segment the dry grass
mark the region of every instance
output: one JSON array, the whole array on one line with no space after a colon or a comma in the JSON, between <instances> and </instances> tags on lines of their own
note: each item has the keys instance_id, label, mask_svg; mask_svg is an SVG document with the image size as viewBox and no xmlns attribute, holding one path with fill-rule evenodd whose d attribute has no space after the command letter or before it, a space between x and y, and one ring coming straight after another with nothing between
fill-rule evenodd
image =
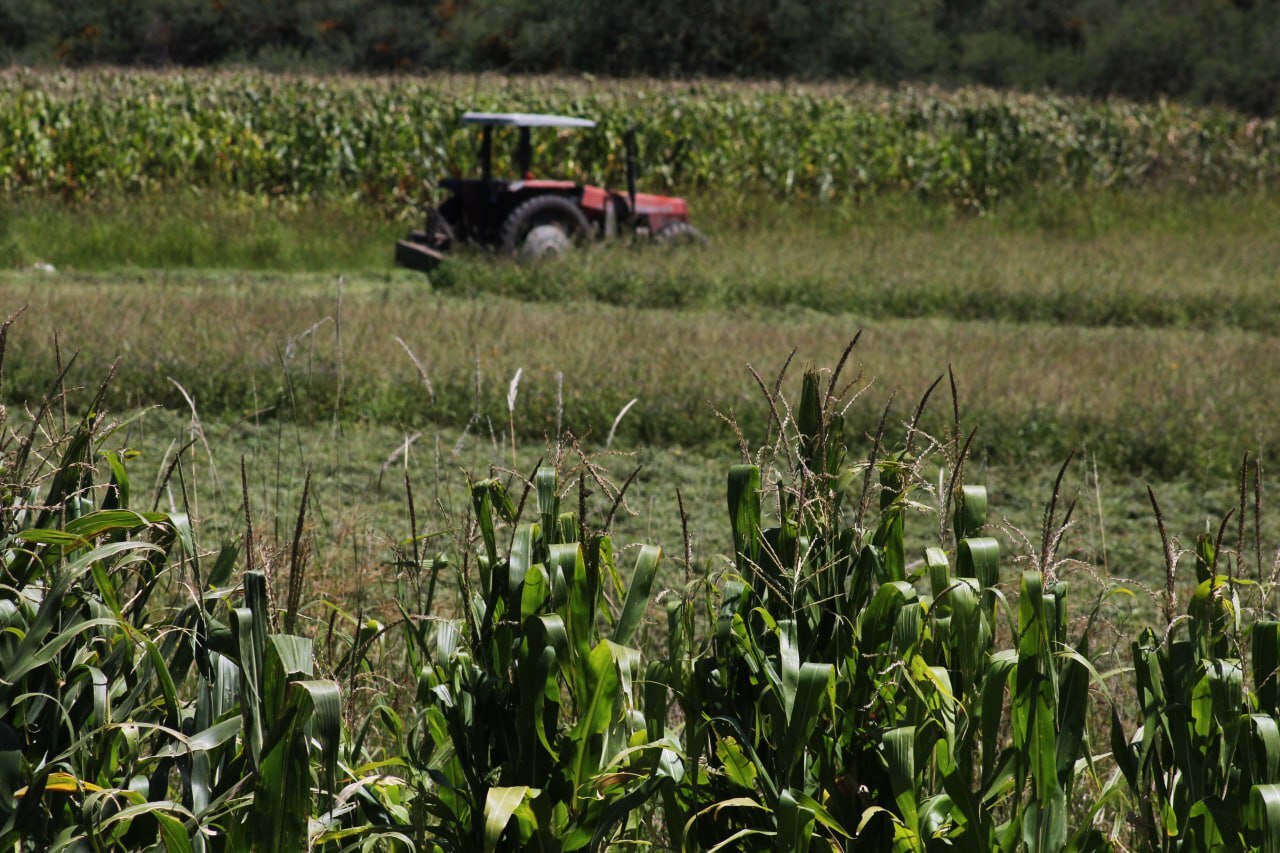
<instances>
[{"instance_id":1,"label":"dry grass","mask_svg":"<svg viewBox=\"0 0 1280 853\"><path fill-rule=\"evenodd\" d=\"M744 415L744 423L761 423L762 404L745 365L769 375L800 342L799 361L826 362L861 328L866 332L854 355L880 390L850 411L871 432L890 391L910 402L951 364L959 379L965 420L981 427L978 450L1000 464L1027 458L1052 460L1083 444L1110 463L1163 473L1232 468L1246 448L1270 457L1280 374L1266 368L1280 360L1280 341L1268 335L1231 330L1104 328L919 319L878 320L792 311L756 316L724 312L645 310L580 303L534 305L493 297L477 300L430 293L413 277L349 279L339 305L338 283L325 277L143 275L76 278L11 273L0 285L0 303L30 306L27 320L14 330L4 393L10 401L36 395L53 372L55 332L65 353L82 350L78 381L94 382L93 371L119 354L123 408L157 402L186 408L175 382L190 392L205 415L274 411L318 417L369 418L408 425L464 426L478 413L482 430L506 425L506 390L517 369L524 369L515 422L526 437L540 437L556 429L557 373L564 373L564 428L602 441L619 410L633 398L639 400L619 425L619 438L667 444L722 443L730 437L711 410ZM433 384L433 398L397 338L415 353ZM340 321L343 347L340 363L336 338Z\"/></svg>"}]
</instances>

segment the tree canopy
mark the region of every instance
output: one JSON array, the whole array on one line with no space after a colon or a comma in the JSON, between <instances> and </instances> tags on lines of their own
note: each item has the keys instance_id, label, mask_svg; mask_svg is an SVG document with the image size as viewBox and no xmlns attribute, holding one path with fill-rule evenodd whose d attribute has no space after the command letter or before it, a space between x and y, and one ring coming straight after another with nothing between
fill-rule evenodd
<instances>
[{"instance_id":1,"label":"tree canopy","mask_svg":"<svg viewBox=\"0 0 1280 853\"><path fill-rule=\"evenodd\" d=\"M433 70L588 73L623 76L722 76L812 79L859 78L883 82L928 81L1147 99L1163 97L1226 105L1260 115L1280 110L1280 0L894 0L650 0L644 4L596 0L305 0L267 4L258 0L29 0L20 4L0 4L0 63L46 66L103 64L164 66L253 65L276 70L414 72Z\"/></svg>"}]
</instances>

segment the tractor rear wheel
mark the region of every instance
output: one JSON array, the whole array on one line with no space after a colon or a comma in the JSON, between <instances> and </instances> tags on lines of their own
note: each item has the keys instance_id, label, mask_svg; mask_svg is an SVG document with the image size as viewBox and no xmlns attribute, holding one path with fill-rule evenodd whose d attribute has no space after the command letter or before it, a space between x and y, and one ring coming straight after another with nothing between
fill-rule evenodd
<instances>
[{"instance_id":1,"label":"tractor rear wheel","mask_svg":"<svg viewBox=\"0 0 1280 853\"><path fill-rule=\"evenodd\" d=\"M526 200L511 211L501 228L500 245L503 253L526 261L564 253L590 234L591 226L582 210L573 202L561 196L543 195Z\"/></svg>"}]
</instances>

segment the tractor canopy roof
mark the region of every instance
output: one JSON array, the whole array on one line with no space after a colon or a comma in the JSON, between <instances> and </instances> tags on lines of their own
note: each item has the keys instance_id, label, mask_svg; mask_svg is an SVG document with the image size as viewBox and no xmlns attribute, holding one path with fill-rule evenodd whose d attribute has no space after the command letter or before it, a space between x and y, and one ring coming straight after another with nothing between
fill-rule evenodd
<instances>
[{"instance_id":1,"label":"tractor canopy roof","mask_svg":"<svg viewBox=\"0 0 1280 853\"><path fill-rule=\"evenodd\" d=\"M535 127L560 127L593 128L597 123L588 119L547 114L467 112L462 116L461 123L466 125L496 126L526 128Z\"/></svg>"}]
</instances>

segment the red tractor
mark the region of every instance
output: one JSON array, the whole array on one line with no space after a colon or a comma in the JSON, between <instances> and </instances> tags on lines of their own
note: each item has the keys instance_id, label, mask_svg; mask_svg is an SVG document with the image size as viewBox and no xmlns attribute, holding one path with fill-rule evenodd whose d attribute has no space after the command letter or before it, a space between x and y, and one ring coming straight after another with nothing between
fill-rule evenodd
<instances>
[{"instance_id":1,"label":"red tractor","mask_svg":"<svg viewBox=\"0 0 1280 853\"><path fill-rule=\"evenodd\" d=\"M463 242L492 247L513 258L530 259L563 253L574 245L629 233L667 243L700 242L703 237L690 223L685 199L636 192L635 129L625 133L627 185L625 193L565 180L533 179L531 169L531 128L593 128L596 122L585 119L543 114L466 112L461 124L481 126L480 178L444 178L439 184L451 194L439 207L428 207L425 227L397 243L395 260L400 265L429 273L456 243ZM520 178L511 180L493 177L493 128L510 127L519 130L515 160Z\"/></svg>"}]
</instances>

